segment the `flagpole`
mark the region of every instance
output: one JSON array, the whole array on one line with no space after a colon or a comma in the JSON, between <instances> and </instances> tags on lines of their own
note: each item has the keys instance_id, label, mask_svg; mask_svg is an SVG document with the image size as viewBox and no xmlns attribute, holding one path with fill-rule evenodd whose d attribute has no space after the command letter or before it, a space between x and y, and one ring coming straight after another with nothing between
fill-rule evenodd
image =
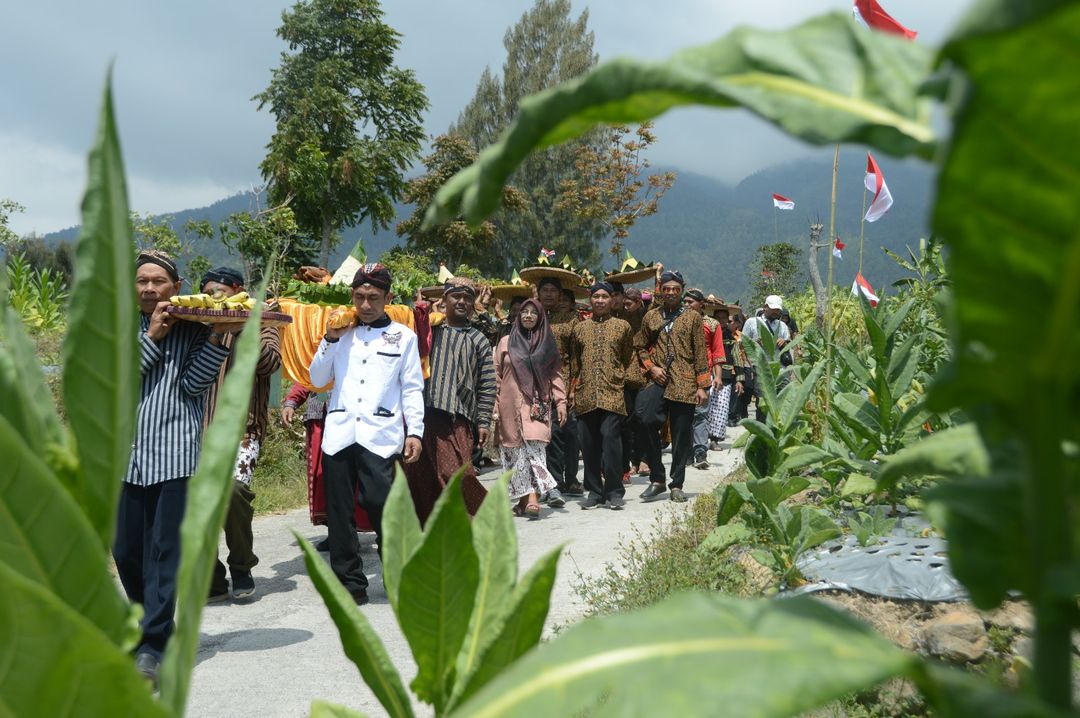
<instances>
[{"instance_id":1,"label":"flagpole","mask_svg":"<svg viewBox=\"0 0 1080 718\"><path fill-rule=\"evenodd\" d=\"M830 410L832 384L832 350L833 332L831 302L831 296L833 292L833 254L831 246L828 255L828 262L826 292L826 387L824 407L825 422L823 428L823 435L826 439L829 434L829 427L828 418ZM832 186L831 195L829 240L830 246L835 240L835 222L837 191L838 163L840 144L835 145L832 175Z\"/></svg>"},{"instance_id":2,"label":"flagpole","mask_svg":"<svg viewBox=\"0 0 1080 718\"><path fill-rule=\"evenodd\" d=\"M774 207L774 225L775 243L779 244L778 231L778 214L779 210Z\"/></svg>"},{"instance_id":3,"label":"flagpole","mask_svg":"<svg viewBox=\"0 0 1080 718\"><path fill-rule=\"evenodd\" d=\"M862 212L860 216L860 230L859 253L859 257L858 272L861 274L863 266L863 256L864 234L866 207L866 202L867 190L864 181L862 200Z\"/></svg>"}]
</instances>

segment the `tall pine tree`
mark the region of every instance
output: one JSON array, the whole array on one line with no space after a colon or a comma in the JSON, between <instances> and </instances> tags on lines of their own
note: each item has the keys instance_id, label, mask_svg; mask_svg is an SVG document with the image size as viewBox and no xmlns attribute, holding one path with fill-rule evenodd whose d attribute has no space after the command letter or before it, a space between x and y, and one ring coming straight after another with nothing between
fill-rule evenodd
<instances>
[{"instance_id":1,"label":"tall pine tree","mask_svg":"<svg viewBox=\"0 0 1080 718\"><path fill-rule=\"evenodd\" d=\"M593 33L587 29L588 11L583 11L576 20L571 17L570 0L536 0L536 4L503 37L507 54L501 79L485 68L473 97L450 132L466 137L479 150L496 140L517 113L519 103L524 97L583 74L597 63L597 57L593 50ZM480 268L491 274L507 274L511 268L532 261L542 247L554 249L560 257L568 253L578 265L596 265L599 259L598 243L605 233L604 224L592 219L575 217L572 212L556 207L562 181L578 177L575 163L580 145L600 142L597 133L584 138L531 154L509 180L524 194L525 210L511 213L501 210L491 218L498 229L495 251L486 253L488 265Z\"/></svg>"},{"instance_id":2,"label":"tall pine tree","mask_svg":"<svg viewBox=\"0 0 1080 718\"><path fill-rule=\"evenodd\" d=\"M298 226L320 240L320 263L325 264L342 228L370 218L374 227L385 229L396 214L393 203L405 189L403 174L419 156L425 135L420 116L428 106L424 89L412 71L396 68L393 57L400 44L400 34L383 22L378 0L303 0L284 12L278 35L288 43L290 51L283 53L268 88L254 98L261 108L268 105L278 124L260 168L267 181L270 203L275 206L286 204L293 209Z\"/></svg>"}]
</instances>

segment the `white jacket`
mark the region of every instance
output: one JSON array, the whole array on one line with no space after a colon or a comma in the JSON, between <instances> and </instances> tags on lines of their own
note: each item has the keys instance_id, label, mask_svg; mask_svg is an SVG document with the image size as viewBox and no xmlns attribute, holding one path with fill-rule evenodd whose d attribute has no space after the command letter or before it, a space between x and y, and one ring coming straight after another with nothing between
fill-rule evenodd
<instances>
[{"instance_id":1,"label":"white jacket","mask_svg":"<svg viewBox=\"0 0 1080 718\"><path fill-rule=\"evenodd\" d=\"M415 332L401 324L391 321L384 327L361 325L348 330L336 343L321 342L309 368L312 385L323 386L333 381L334 385L327 407L322 443L324 454L333 455L355 443L386 459L402 452L406 435L422 437L424 428L424 382Z\"/></svg>"}]
</instances>

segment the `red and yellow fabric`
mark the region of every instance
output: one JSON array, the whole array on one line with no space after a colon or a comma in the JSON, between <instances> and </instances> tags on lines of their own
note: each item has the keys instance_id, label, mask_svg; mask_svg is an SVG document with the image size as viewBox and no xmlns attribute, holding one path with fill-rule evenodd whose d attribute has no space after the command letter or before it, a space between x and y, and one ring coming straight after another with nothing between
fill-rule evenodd
<instances>
[{"instance_id":1,"label":"red and yellow fabric","mask_svg":"<svg viewBox=\"0 0 1080 718\"><path fill-rule=\"evenodd\" d=\"M338 307L302 303L290 298L279 299L280 311L292 317L292 323L284 326L281 332L281 356L283 370L287 378L317 392L327 391L333 386L317 387L312 386L308 369L326 329L329 313ZM404 305L386 305L386 312L390 319L406 326L415 332L417 324L413 309ZM425 379L429 376L428 358L422 355L421 362Z\"/></svg>"}]
</instances>

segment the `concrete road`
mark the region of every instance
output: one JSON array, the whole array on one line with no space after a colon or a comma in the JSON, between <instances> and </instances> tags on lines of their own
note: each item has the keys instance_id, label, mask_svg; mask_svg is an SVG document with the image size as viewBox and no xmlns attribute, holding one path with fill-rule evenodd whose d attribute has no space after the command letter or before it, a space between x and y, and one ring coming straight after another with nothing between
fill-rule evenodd
<instances>
[{"instance_id":1,"label":"concrete road","mask_svg":"<svg viewBox=\"0 0 1080 718\"><path fill-rule=\"evenodd\" d=\"M343 651L335 627L307 574L292 530L315 542L325 537L325 528L310 525L306 508L257 519L254 524L255 548L261 563L253 570L258 591L253 600L209 605L203 615L200 644L187 713L194 718L295 717L307 716L313 699L325 699L377 717L385 713ZM584 606L574 590L578 574L594 575L616 558L620 535L629 535L632 529L647 530L659 514L676 516L690 505L664 500L646 504L637 499L648 479L636 478L627 492L627 506L622 512L599 508L585 513L574 499L559 511L544 507L540 520L515 519L522 572L553 546L565 542L545 631L575 621L584 614ZM361 609L383 641L408 686L416 671L409 649L385 596L373 534L361 534L362 558L370 581L371 603ZM688 469L685 489L691 498L709 490L742 460L742 451L728 450L710 453L708 470ZM480 478L490 486L498 474L491 471ZM417 705L418 715L431 715L430 705ZM743 430L734 429L724 447Z\"/></svg>"}]
</instances>

